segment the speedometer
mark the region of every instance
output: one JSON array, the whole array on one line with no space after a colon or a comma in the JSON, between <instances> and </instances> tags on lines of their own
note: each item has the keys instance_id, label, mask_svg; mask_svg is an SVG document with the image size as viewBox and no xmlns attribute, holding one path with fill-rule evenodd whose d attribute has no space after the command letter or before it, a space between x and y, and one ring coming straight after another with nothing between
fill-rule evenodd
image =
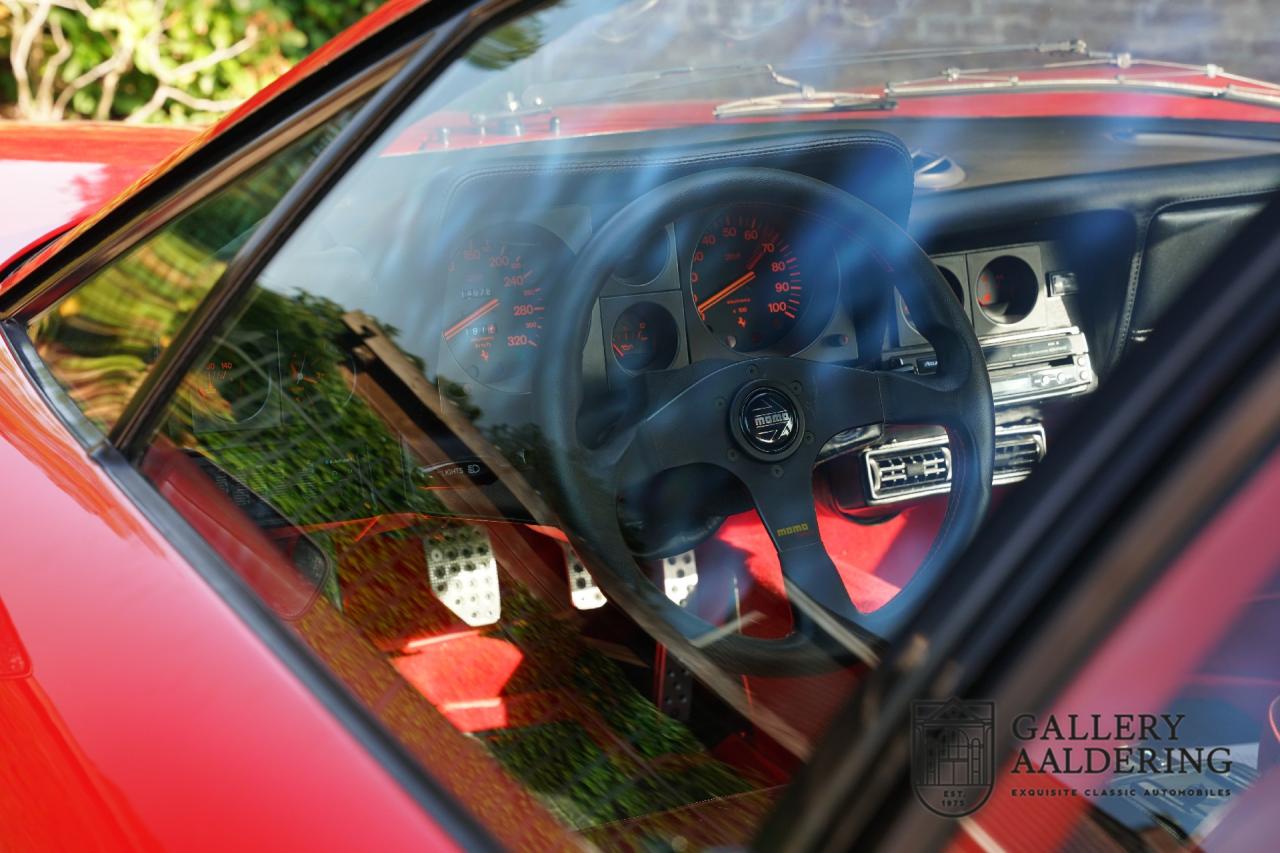
<instances>
[{"instance_id":1,"label":"speedometer","mask_svg":"<svg viewBox=\"0 0 1280 853\"><path fill-rule=\"evenodd\" d=\"M690 267L690 283L696 312L708 330L727 347L742 353L776 349L796 330L810 303L806 286L806 264L778 220L776 208L735 206L720 212L698 238Z\"/></svg>"},{"instance_id":2,"label":"speedometer","mask_svg":"<svg viewBox=\"0 0 1280 853\"><path fill-rule=\"evenodd\" d=\"M546 298L553 281L571 265L574 253L552 232L531 224L509 223L491 226L471 235L452 255L448 269L447 323L443 336L453 356L469 376L486 385L508 391L525 391L529 388L531 357L539 345L546 309Z\"/></svg>"}]
</instances>

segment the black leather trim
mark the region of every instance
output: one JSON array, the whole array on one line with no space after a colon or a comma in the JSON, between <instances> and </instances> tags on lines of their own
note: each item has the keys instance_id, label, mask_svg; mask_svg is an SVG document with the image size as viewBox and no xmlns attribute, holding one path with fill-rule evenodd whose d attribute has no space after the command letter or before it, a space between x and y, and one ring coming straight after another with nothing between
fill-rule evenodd
<instances>
[{"instance_id":1,"label":"black leather trim","mask_svg":"<svg viewBox=\"0 0 1280 853\"><path fill-rule=\"evenodd\" d=\"M1229 200L1183 203L1163 207L1152 216L1147 228L1147 237L1141 261L1129 336L1132 342L1141 331L1152 329L1161 315L1191 284L1244 224L1265 208L1266 196L1233 197Z\"/></svg>"}]
</instances>

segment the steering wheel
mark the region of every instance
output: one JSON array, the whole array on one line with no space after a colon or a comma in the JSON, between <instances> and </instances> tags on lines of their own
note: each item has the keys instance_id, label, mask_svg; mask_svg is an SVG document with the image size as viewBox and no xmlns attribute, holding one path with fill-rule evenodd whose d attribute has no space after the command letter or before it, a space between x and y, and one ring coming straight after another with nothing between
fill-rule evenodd
<instances>
[{"instance_id":1,"label":"steering wheel","mask_svg":"<svg viewBox=\"0 0 1280 853\"><path fill-rule=\"evenodd\" d=\"M567 535L606 595L660 641L677 651L691 643L723 670L742 674L779 675L827 671L850 659L852 644L879 645L894 632L978 529L990 500L994 446L994 416L989 380L979 344L959 303L925 252L895 223L851 194L813 178L773 169L742 167L706 171L675 179L631 202L606 223L584 248L560 294L562 314L544 331L544 360L535 380L535 406L548 453L550 483ZM639 234L649 233L685 214L731 203L754 203L791 208L825 219L876 252L908 307L916 328L935 349L939 367L929 376L869 370L791 357L770 356L698 363L662 373L640 419L595 447L586 446L577 428L582 399L582 359L596 303L615 266ZM759 638L720 628L670 601L637 564L619 524L617 498L624 473L650 475L697 462L726 468L745 485L778 553L793 616L793 632L783 638ZM819 536L811 474L821 448L832 436L858 426L885 424L941 424L949 434L953 473L950 498L939 532L916 574L894 598L872 613L857 610Z\"/></svg>"}]
</instances>

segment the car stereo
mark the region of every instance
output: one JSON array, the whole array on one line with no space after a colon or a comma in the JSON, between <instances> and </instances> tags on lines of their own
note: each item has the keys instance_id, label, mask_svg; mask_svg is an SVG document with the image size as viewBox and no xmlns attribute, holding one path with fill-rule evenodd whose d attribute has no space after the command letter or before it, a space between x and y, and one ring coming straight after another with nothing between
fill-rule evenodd
<instances>
[{"instance_id":1,"label":"car stereo","mask_svg":"<svg viewBox=\"0 0 1280 853\"><path fill-rule=\"evenodd\" d=\"M1077 327L1049 331L1016 333L984 338L981 343L990 378L994 402L997 406L1087 392L1096 385L1096 377L1092 369L1086 337ZM938 360L930 349L918 353L895 356L888 365L891 369L914 372L923 375L935 372Z\"/></svg>"},{"instance_id":2,"label":"car stereo","mask_svg":"<svg viewBox=\"0 0 1280 853\"><path fill-rule=\"evenodd\" d=\"M980 342L990 377L994 404L998 407L1086 393L1098 382L1091 365L1086 337L1075 326L1046 331L1022 332L981 338ZM867 506L889 504L948 492L951 486L952 468L948 436L940 430L898 436L863 453L862 495ZM1025 479L1044 456L1047 442L1043 425L1036 417L1023 417L1018 422L996 426L993 485L1004 485ZM925 375L935 372L939 363L930 349L896 355L887 366L891 369Z\"/></svg>"}]
</instances>

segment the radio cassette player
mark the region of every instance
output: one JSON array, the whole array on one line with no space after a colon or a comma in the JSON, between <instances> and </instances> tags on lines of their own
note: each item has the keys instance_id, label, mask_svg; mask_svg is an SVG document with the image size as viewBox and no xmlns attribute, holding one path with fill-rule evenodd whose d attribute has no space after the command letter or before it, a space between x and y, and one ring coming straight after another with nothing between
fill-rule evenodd
<instances>
[{"instance_id":1,"label":"radio cassette player","mask_svg":"<svg viewBox=\"0 0 1280 853\"><path fill-rule=\"evenodd\" d=\"M1076 326L1048 331L1018 333L981 339L981 344L989 373L994 402L999 405L1084 393L1096 386L1096 378L1091 364L1086 337ZM937 359L931 352L896 357L891 366L899 370L912 370L920 374L932 373L937 368Z\"/></svg>"}]
</instances>

